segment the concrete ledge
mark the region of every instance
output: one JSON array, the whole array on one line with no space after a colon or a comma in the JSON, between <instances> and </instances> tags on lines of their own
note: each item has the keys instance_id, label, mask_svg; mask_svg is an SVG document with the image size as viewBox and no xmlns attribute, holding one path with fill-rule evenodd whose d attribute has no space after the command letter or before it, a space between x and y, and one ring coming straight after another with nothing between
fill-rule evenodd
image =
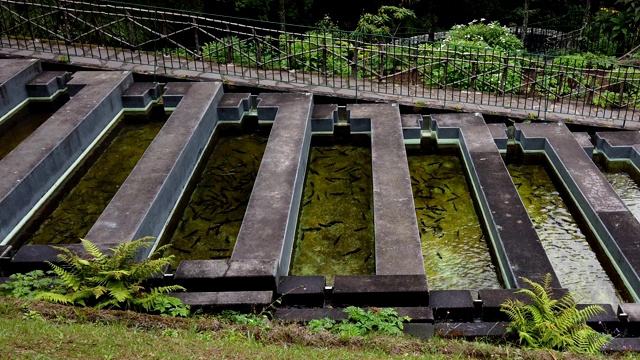
<instances>
[{"instance_id":1,"label":"concrete ledge","mask_svg":"<svg viewBox=\"0 0 640 360\"><path fill-rule=\"evenodd\" d=\"M493 250L499 261L503 279L509 288L519 288L527 285L519 279L524 277L540 283L548 272L553 276L552 286L561 287L558 279L515 187L489 129L480 114L433 114L432 125L437 134L438 142L454 142L460 144L465 165L469 171L469 176L482 212L482 217L489 231Z\"/></svg>"},{"instance_id":2,"label":"concrete ledge","mask_svg":"<svg viewBox=\"0 0 640 360\"><path fill-rule=\"evenodd\" d=\"M324 276L284 276L280 278L277 291L278 297L282 299L282 305L298 305L322 307L324 305L326 280Z\"/></svg>"},{"instance_id":3,"label":"concrete ledge","mask_svg":"<svg viewBox=\"0 0 640 360\"><path fill-rule=\"evenodd\" d=\"M606 155L610 160L620 160L629 159L636 167L640 168L640 132L634 131L636 132L596 132L596 146L598 150Z\"/></svg>"},{"instance_id":4,"label":"concrete ledge","mask_svg":"<svg viewBox=\"0 0 640 360\"><path fill-rule=\"evenodd\" d=\"M608 343L602 351L609 352L631 352L636 353L640 352L640 338L616 337L614 337L609 344Z\"/></svg>"},{"instance_id":5,"label":"concrete ledge","mask_svg":"<svg viewBox=\"0 0 640 360\"><path fill-rule=\"evenodd\" d=\"M309 123L313 106L313 99L311 95L303 94L272 94L259 94L258 121L274 121L267 145L238 236L231 257L231 261L250 260L258 260L278 263L277 276L287 275L291 256L309 151L311 133ZM245 275L253 274L253 270L247 267Z\"/></svg>"},{"instance_id":6,"label":"concrete ledge","mask_svg":"<svg viewBox=\"0 0 640 360\"><path fill-rule=\"evenodd\" d=\"M145 109L151 102L156 100L162 96L163 89L160 87L158 83L134 83L122 94L123 108L130 108Z\"/></svg>"},{"instance_id":7,"label":"concrete ledge","mask_svg":"<svg viewBox=\"0 0 640 360\"><path fill-rule=\"evenodd\" d=\"M471 291L465 290L432 290L429 294L429 305L433 310L435 320L440 321L453 321L470 322L473 320L475 313L475 309Z\"/></svg>"},{"instance_id":8,"label":"concrete ledge","mask_svg":"<svg viewBox=\"0 0 640 360\"><path fill-rule=\"evenodd\" d=\"M164 103L165 108L173 108L177 107L180 102L185 95L189 90L193 82L172 82L166 84L164 93L162 95L162 99Z\"/></svg>"},{"instance_id":9,"label":"concrete ledge","mask_svg":"<svg viewBox=\"0 0 640 360\"><path fill-rule=\"evenodd\" d=\"M218 117L219 121L227 121L240 122L245 112L249 111L251 106L251 93L230 93L228 94L224 94L218 106Z\"/></svg>"},{"instance_id":10,"label":"concrete ledge","mask_svg":"<svg viewBox=\"0 0 640 360\"><path fill-rule=\"evenodd\" d=\"M236 292L199 292L177 293L172 293L171 296L178 298L185 304L196 308L215 309L217 310L228 309L248 311L259 311L272 303L274 294L270 291L238 291Z\"/></svg>"},{"instance_id":11,"label":"concrete ledge","mask_svg":"<svg viewBox=\"0 0 640 360\"><path fill-rule=\"evenodd\" d=\"M487 125L487 129L488 128L494 140L497 147L500 151L506 151L507 149L508 141L507 128L506 124L502 123L491 123Z\"/></svg>"},{"instance_id":12,"label":"concrete ledge","mask_svg":"<svg viewBox=\"0 0 640 360\"><path fill-rule=\"evenodd\" d=\"M586 321L587 325L599 332L603 332L614 333L616 328L620 328L620 322L617 316L616 312L610 304L594 304L603 308L605 313L600 313L590 318ZM585 304L577 304L576 307L578 309L583 309L589 305Z\"/></svg>"},{"instance_id":13,"label":"concrete ledge","mask_svg":"<svg viewBox=\"0 0 640 360\"><path fill-rule=\"evenodd\" d=\"M222 86L218 83L204 83L193 83L184 97L120 188L109 204L85 237L96 244L116 241L125 242L146 236L158 237L169 219L171 212L187 183L214 130L217 120L217 105L222 96Z\"/></svg>"},{"instance_id":14,"label":"concrete ledge","mask_svg":"<svg viewBox=\"0 0 640 360\"><path fill-rule=\"evenodd\" d=\"M573 135L576 140L584 150L585 152L590 158L593 157L594 146L591 139L591 135L585 132L572 132Z\"/></svg>"},{"instance_id":15,"label":"concrete ledge","mask_svg":"<svg viewBox=\"0 0 640 360\"><path fill-rule=\"evenodd\" d=\"M403 137L401 119L398 107L390 104L351 104L346 107L350 113L351 124L359 122L370 121L371 137L374 213L376 275L425 275L425 271L411 183Z\"/></svg>"},{"instance_id":16,"label":"concrete ledge","mask_svg":"<svg viewBox=\"0 0 640 360\"><path fill-rule=\"evenodd\" d=\"M336 276L333 289L333 303L338 306L344 305L367 306L383 306L387 307L408 306L426 306L429 302L429 295L427 283L427 279L425 275L374 275L370 276Z\"/></svg>"},{"instance_id":17,"label":"concrete ledge","mask_svg":"<svg viewBox=\"0 0 640 360\"><path fill-rule=\"evenodd\" d=\"M422 128L423 120L422 115L418 114L401 114L401 118L403 138L405 141L410 140L420 141L422 137Z\"/></svg>"},{"instance_id":18,"label":"concrete ledge","mask_svg":"<svg viewBox=\"0 0 640 360\"><path fill-rule=\"evenodd\" d=\"M27 59L0 59L0 119L29 97L26 84L42 71L40 62L35 59L25 60Z\"/></svg>"},{"instance_id":19,"label":"concrete ledge","mask_svg":"<svg viewBox=\"0 0 640 360\"><path fill-rule=\"evenodd\" d=\"M0 167L5 173L0 179L0 221L3 225L0 229L0 239L4 239L47 192L56 181L75 164L81 155L122 110L121 95L134 80L129 72L87 72L83 71L75 73L69 84L82 84L86 86L9 154L0 161Z\"/></svg>"},{"instance_id":20,"label":"concrete ledge","mask_svg":"<svg viewBox=\"0 0 640 360\"><path fill-rule=\"evenodd\" d=\"M173 281L177 284L184 286L189 291L230 291L267 290L272 291L276 289L276 278L277 262L268 260L267 261L255 260L238 260L234 261L220 260L188 260L186 261L181 261L174 274Z\"/></svg>"},{"instance_id":21,"label":"concrete ledge","mask_svg":"<svg viewBox=\"0 0 640 360\"><path fill-rule=\"evenodd\" d=\"M59 91L66 89L66 84L71 78L71 73L64 71L45 71L37 75L30 81L26 85L28 96L31 97L50 98Z\"/></svg>"},{"instance_id":22,"label":"concrete ledge","mask_svg":"<svg viewBox=\"0 0 640 360\"><path fill-rule=\"evenodd\" d=\"M509 323L507 322L485 322L481 323L435 323L435 334L441 337L454 338L464 338L470 340L481 337L491 336L494 337L501 337L505 336Z\"/></svg>"},{"instance_id":23,"label":"concrete ledge","mask_svg":"<svg viewBox=\"0 0 640 360\"><path fill-rule=\"evenodd\" d=\"M338 120L338 105L332 104L322 104L318 105L314 105L313 112L311 119L311 132L321 132L326 133L333 132L334 124L336 124Z\"/></svg>"}]
</instances>

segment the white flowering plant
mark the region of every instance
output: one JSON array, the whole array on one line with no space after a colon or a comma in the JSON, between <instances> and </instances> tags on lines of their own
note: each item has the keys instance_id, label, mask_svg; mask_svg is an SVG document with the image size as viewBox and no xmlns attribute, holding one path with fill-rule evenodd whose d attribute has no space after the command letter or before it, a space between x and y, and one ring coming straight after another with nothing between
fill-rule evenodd
<instances>
[{"instance_id":1,"label":"white flowering plant","mask_svg":"<svg viewBox=\"0 0 640 360\"><path fill-rule=\"evenodd\" d=\"M498 21L488 22L483 18L479 20L473 20L466 25L454 25L451 29L447 37L443 41L443 45L448 46L454 45L457 46L469 47L488 48L507 51L518 51L524 49L523 43L513 34L511 34L508 28L500 25Z\"/></svg>"}]
</instances>

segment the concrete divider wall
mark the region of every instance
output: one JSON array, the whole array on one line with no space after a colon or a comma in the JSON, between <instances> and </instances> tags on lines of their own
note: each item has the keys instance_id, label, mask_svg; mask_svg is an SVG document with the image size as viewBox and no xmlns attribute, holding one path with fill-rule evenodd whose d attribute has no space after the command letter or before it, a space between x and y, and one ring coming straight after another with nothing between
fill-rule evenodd
<instances>
[{"instance_id":1,"label":"concrete divider wall","mask_svg":"<svg viewBox=\"0 0 640 360\"><path fill-rule=\"evenodd\" d=\"M85 86L78 93L0 162L0 167L6 171L0 179L0 239L4 239L10 233L49 190L71 167L122 110L121 94L132 84L133 78L130 72L87 72L81 71L75 73L69 84Z\"/></svg>"},{"instance_id":2,"label":"concrete divider wall","mask_svg":"<svg viewBox=\"0 0 640 360\"><path fill-rule=\"evenodd\" d=\"M519 288L527 285L519 277L524 277L540 283L548 272L552 275L552 287L560 288L559 281L513 183L490 131L480 114L433 114L432 119L432 129L436 132L439 143L453 141L458 143L479 203L484 221L491 236L494 252L499 259L504 285L509 288Z\"/></svg>"},{"instance_id":3,"label":"concrete divider wall","mask_svg":"<svg viewBox=\"0 0 640 360\"><path fill-rule=\"evenodd\" d=\"M9 113L17 106L27 99L29 96L26 84L42 71L41 65L39 61L35 59L0 59L0 119Z\"/></svg>"},{"instance_id":4,"label":"concrete divider wall","mask_svg":"<svg viewBox=\"0 0 640 360\"><path fill-rule=\"evenodd\" d=\"M102 246L113 245L146 236L158 237L164 228L172 211L188 182L213 133L218 120L217 107L223 94L221 83L203 82L192 84L165 124L97 221L86 236L91 241Z\"/></svg>"},{"instance_id":5,"label":"concrete divider wall","mask_svg":"<svg viewBox=\"0 0 640 360\"><path fill-rule=\"evenodd\" d=\"M595 233L602 246L608 253L609 258L618 269L637 302L640 298L640 237L640 223L629 211L620 198L594 163L564 124L516 124L516 139L525 151L544 151L557 173Z\"/></svg>"}]
</instances>

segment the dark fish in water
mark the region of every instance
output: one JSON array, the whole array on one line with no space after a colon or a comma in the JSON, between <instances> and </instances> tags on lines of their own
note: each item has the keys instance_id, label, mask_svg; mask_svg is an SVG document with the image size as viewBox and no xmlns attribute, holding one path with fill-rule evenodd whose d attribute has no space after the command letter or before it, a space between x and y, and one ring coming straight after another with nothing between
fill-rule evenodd
<instances>
[{"instance_id":1,"label":"dark fish in water","mask_svg":"<svg viewBox=\"0 0 640 360\"><path fill-rule=\"evenodd\" d=\"M484 234L480 235L480 236L478 241L481 242L484 238Z\"/></svg>"},{"instance_id":2,"label":"dark fish in water","mask_svg":"<svg viewBox=\"0 0 640 360\"><path fill-rule=\"evenodd\" d=\"M365 213L361 211L361 216L363 220L366 220L366 214Z\"/></svg>"},{"instance_id":3,"label":"dark fish in water","mask_svg":"<svg viewBox=\"0 0 640 360\"><path fill-rule=\"evenodd\" d=\"M321 227L327 228L337 224L340 224L344 222L342 221L332 221L330 222L325 224L321 223L317 224Z\"/></svg>"},{"instance_id":4,"label":"dark fish in water","mask_svg":"<svg viewBox=\"0 0 640 360\"><path fill-rule=\"evenodd\" d=\"M442 185L450 191L453 190L446 184Z\"/></svg>"},{"instance_id":5,"label":"dark fish in water","mask_svg":"<svg viewBox=\"0 0 640 360\"><path fill-rule=\"evenodd\" d=\"M457 238L461 237L460 236L460 230L457 230L456 235Z\"/></svg>"},{"instance_id":6,"label":"dark fish in water","mask_svg":"<svg viewBox=\"0 0 640 360\"><path fill-rule=\"evenodd\" d=\"M369 260L372 255L372 253L370 253L365 257L364 262L365 263Z\"/></svg>"},{"instance_id":7,"label":"dark fish in water","mask_svg":"<svg viewBox=\"0 0 640 360\"><path fill-rule=\"evenodd\" d=\"M440 218L434 220L435 223L437 223L444 219L444 217L440 217Z\"/></svg>"},{"instance_id":8,"label":"dark fish in water","mask_svg":"<svg viewBox=\"0 0 640 360\"><path fill-rule=\"evenodd\" d=\"M335 172L339 172L345 169L346 169L346 165L345 167L341 167L337 169L332 170Z\"/></svg>"},{"instance_id":9,"label":"dark fish in water","mask_svg":"<svg viewBox=\"0 0 640 360\"><path fill-rule=\"evenodd\" d=\"M333 162L328 164L324 166L323 167L323 168L327 168L335 165L335 162Z\"/></svg>"},{"instance_id":10,"label":"dark fish in water","mask_svg":"<svg viewBox=\"0 0 640 360\"><path fill-rule=\"evenodd\" d=\"M311 202L311 200L309 200L305 202L300 206L303 207L304 207L310 204Z\"/></svg>"},{"instance_id":11,"label":"dark fish in water","mask_svg":"<svg viewBox=\"0 0 640 360\"><path fill-rule=\"evenodd\" d=\"M183 236L182 238L186 238L194 235L199 231L197 230L193 230L193 231Z\"/></svg>"},{"instance_id":12,"label":"dark fish in water","mask_svg":"<svg viewBox=\"0 0 640 360\"><path fill-rule=\"evenodd\" d=\"M216 236L219 232L220 228L221 228L222 224L218 224L218 225L208 227L206 235L208 236L212 230L215 230Z\"/></svg>"},{"instance_id":13,"label":"dark fish in water","mask_svg":"<svg viewBox=\"0 0 640 360\"><path fill-rule=\"evenodd\" d=\"M228 252L229 250L230 249L220 248L211 248L208 250L216 252Z\"/></svg>"},{"instance_id":14,"label":"dark fish in water","mask_svg":"<svg viewBox=\"0 0 640 360\"><path fill-rule=\"evenodd\" d=\"M437 252L437 256L441 259L443 259L443 258L439 252Z\"/></svg>"},{"instance_id":15,"label":"dark fish in water","mask_svg":"<svg viewBox=\"0 0 640 360\"><path fill-rule=\"evenodd\" d=\"M310 228L302 228L300 229L304 232L309 231L319 231L323 229L320 227L312 227Z\"/></svg>"},{"instance_id":16,"label":"dark fish in water","mask_svg":"<svg viewBox=\"0 0 640 360\"><path fill-rule=\"evenodd\" d=\"M243 151L238 149L232 149L232 151L233 151L240 154L245 154L247 153Z\"/></svg>"},{"instance_id":17,"label":"dark fish in water","mask_svg":"<svg viewBox=\"0 0 640 360\"><path fill-rule=\"evenodd\" d=\"M337 245L341 238L342 234L340 234L336 239L333 244L334 246Z\"/></svg>"},{"instance_id":18,"label":"dark fish in water","mask_svg":"<svg viewBox=\"0 0 640 360\"><path fill-rule=\"evenodd\" d=\"M368 226L364 226L366 227L362 227L360 228L354 229L354 232L358 232L364 230L368 228Z\"/></svg>"},{"instance_id":19,"label":"dark fish in water","mask_svg":"<svg viewBox=\"0 0 640 360\"><path fill-rule=\"evenodd\" d=\"M342 256L346 256L350 255L355 254L361 251L361 247L360 249L359 247L355 249L350 251L343 254Z\"/></svg>"},{"instance_id":20,"label":"dark fish in water","mask_svg":"<svg viewBox=\"0 0 640 360\"><path fill-rule=\"evenodd\" d=\"M179 248L173 245L170 246L170 247L175 250L182 253L189 254L193 251L190 250L186 250L186 249Z\"/></svg>"},{"instance_id":21,"label":"dark fish in water","mask_svg":"<svg viewBox=\"0 0 640 360\"><path fill-rule=\"evenodd\" d=\"M329 193L329 195L336 196L340 196L346 194L343 192L335 192L333 193Z\"/></svg>"},{"instance_id":22,"label":"dark fish in water","mask_svg":"<svg viewBox=\"0 0 640 360\"><path fill-rule=\"evenodd\" d=\"M315 175L319 175L319 172L318 172L312 168L310 167L309 166L309 170L311 174Z\"/></svg>"},{"instance_id":23,"label":"dark fish in water","mask_svg":"<svg viewBox=\"0 0 640 360\"><path fill-rule=\"evenodd\" d=\"M442 164L439 162L435 162L431 163L426 165L427 166L432 166Z\"/></svg>"},{"instance_id":24,"label":"dark fish in water","mask_svg":"<svg viewBox=\"0 0 640 360\"><path fill-rule=\"evenodd\" d=\"M453 203L453 207L456 212L458 211L457 207L454 201Z\"/></svg>"},{"instance_id":25,"label":"dark fish in water","mask_svg":"<svg viewBox=\"0 0 640 360\"><path fill-rule=\"evenodd\" d=\"M224 240L226 243L230 243L230 241L229 236L226 236Z\"/></svg>"},{"instance_id":26,"label":"dark fish in water","mask_svg":"<svg viewBox=\"0 0 640 360\"><path fill-rule=\"evenodd\" d=\"M193 248L200 242L202 237L200 235L191 246L190 248L192 249Z\"/></svg>"}]
</instances>

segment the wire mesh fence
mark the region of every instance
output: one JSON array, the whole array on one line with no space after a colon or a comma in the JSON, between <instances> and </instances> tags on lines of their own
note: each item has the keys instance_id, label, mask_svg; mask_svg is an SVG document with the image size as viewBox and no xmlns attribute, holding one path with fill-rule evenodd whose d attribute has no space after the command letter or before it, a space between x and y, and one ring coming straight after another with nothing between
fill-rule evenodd
<instances>
[{"instance_id":1,"label":"wire mesh fence","mask_svg":"<svg viewBox=\"0 0 640 360\"><path fill-rule=\"evenodd\" d=\"M158 71L181 69L258 79L396 95L449 102L477 104L527 111L533 117L544 117L549 113L618 120L640 122L640 68L621 64L587 60L583 57L559 56L448 45L446 43L368 35L334 29L324 29L218 17L210 15L149 7L134 7L111 1L91 2L72 0L0 0L0 47L58 54L68 60L80 57L123 63L151 65ZM558 31L543 34L539 28L528 28L545 39L565 37L560 41L568 45L573 39Z\"/></svg>"}]
</instances>

